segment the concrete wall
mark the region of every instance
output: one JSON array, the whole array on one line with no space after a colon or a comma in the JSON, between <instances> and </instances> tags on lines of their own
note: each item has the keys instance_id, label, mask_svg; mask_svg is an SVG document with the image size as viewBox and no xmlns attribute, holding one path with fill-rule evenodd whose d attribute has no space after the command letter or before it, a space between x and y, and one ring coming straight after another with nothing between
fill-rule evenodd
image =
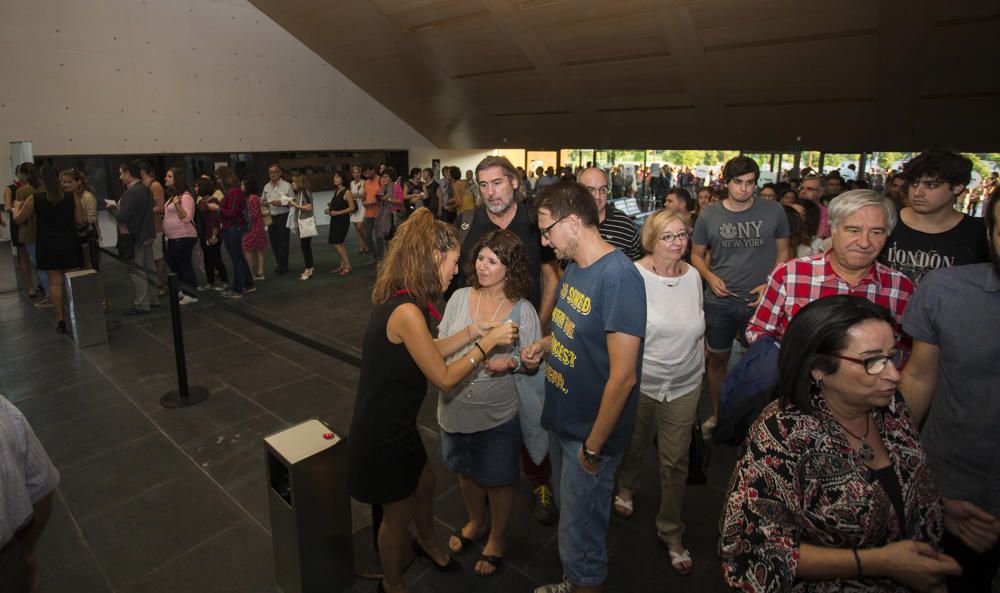
<instances>
[{"instance_id":1,"label":"concrete wall","mask_svg":"<svg viewBox=\"0 0 1000 593\"><path fill-rule=\"evenodd\" d=\"M9 141L32 140L35 155L238 152L331 149L406 149L435 153L432 144L245 0L4 0L0 28L0 181L11 179Z\"/></svg>"}]
</instances>

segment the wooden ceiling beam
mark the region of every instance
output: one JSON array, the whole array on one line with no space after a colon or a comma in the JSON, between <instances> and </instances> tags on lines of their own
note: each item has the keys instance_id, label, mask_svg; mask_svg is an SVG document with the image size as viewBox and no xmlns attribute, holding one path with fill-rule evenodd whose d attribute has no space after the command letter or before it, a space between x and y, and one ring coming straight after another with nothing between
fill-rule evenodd
<instances>
[{"instance_id":1,"label":"wooden ceiling beam","mask_svg":"<svg viewBox=\"0 0 1000 593\"><path fill-rule=\"evenodd\" d=\"M686 92L691 97L702 133L709 137L716 136L723 131L725 111L721 100L708 77L712 75L705 56L705 49L697 32L689 7L685 5L648 0L647 4L649 12L657 22L663 44L672 57L674 65Z\"/></svg>"},{"instance_id":2,"label":"wooden ceiling beam","mask_svg":"<svg viewBox=\"0 0 1000 593\"><path fill-rule=\"evenodd\" d=\"M565 104L582 126L593 125L593 112L576 88L574 83L551 54L532 26L523 21L517 7L509 0L482 0L483 5L490 11L494 21L515 46L519 48L528 60L542 76L548 84L552 93Z\"/></svg>"}]
</instances>

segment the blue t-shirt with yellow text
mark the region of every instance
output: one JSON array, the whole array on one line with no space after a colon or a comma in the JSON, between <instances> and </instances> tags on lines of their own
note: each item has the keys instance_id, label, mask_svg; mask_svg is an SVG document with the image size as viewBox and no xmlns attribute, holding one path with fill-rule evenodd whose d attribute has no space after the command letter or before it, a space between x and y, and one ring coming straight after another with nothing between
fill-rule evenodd
<instances>
[{"instance_id":1,"label":"blue t-shirt with yellow text","mask_svg":"<svg viewBox=\"0 0 1000 593\"><path fill-rule=\"evenodd\" d=\"M618 250L613 250L585 269L570 262L562 278L551 323L552 349L547 359L545 401L542 416L542 426L564 439L583 442L589 434L597 416L610 370L606 333L619 332L644 338L646 323L646 304L644 283L633 263ZM641 345L636 364L636 383L614 430L602 449L601 454L614 455L623 452L631 435L641 374L642 350Z\"/></svg>"}]
</instances>

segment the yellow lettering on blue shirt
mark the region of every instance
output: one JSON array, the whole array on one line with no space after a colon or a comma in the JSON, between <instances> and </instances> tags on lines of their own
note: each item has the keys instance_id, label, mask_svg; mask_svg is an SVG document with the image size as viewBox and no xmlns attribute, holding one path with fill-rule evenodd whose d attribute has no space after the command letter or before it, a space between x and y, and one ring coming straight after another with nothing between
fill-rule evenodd
<instances>
[{"instance_id":1,"label":"yellow lettering on blue shirt","mask_svg":"<svg viewBox=\"0 0 1000 593\"><path fill-rule=\"evenodd\" d=\"M551 340L552 340L551 354L553 357L564 365L572 368L575 367L576 354L560 342L553 333Z\"/></svg>"},{"instance_id":2,"label":"yellow lettering on blue shirt","mask_svg":"<svg viewBox=\"0 0 1000 593\"><path fill-rule=\"evenodd\" d=\"M569 393L565 385L565 379L561 373L550 366L546 366L546 380L552 384L564 394Z\"/></svg>"},{"instance_id":3,"label":"yellow lettering on blue shirt","mask_svg":"<svg viewBox=\"0 0 1000 593\"><path fill-rule=\"evenodd\" d=\"M568 287L569 288L563 292L567 293L563 297L567 304L584 316L589 315L591 308L591 298L574 287ZM564 284L564 288L569 285Z\"/></svg>"}]
</instances>

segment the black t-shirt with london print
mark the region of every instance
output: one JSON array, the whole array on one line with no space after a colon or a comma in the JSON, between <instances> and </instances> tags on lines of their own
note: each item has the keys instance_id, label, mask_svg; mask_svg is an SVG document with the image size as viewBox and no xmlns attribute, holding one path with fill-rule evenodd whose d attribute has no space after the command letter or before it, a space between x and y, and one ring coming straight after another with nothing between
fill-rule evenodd
<instances>
[{"instance_id":1,"label":"black t-shirt with london print","mask_svg":"<svg viewBox=\"0 0 1000 593\"><path fill-rule=\"evenodd\" d=\"M943 267L951 267L989 261L989 248L986 238L984 221L980 218L963 215L963 219L952 229L940 233L930 234L910 228L900 219L897 223L879 257L880 262L906 275L914 284L918 284L924 275L931 270Z\"/></svg>"}]
</instances>

